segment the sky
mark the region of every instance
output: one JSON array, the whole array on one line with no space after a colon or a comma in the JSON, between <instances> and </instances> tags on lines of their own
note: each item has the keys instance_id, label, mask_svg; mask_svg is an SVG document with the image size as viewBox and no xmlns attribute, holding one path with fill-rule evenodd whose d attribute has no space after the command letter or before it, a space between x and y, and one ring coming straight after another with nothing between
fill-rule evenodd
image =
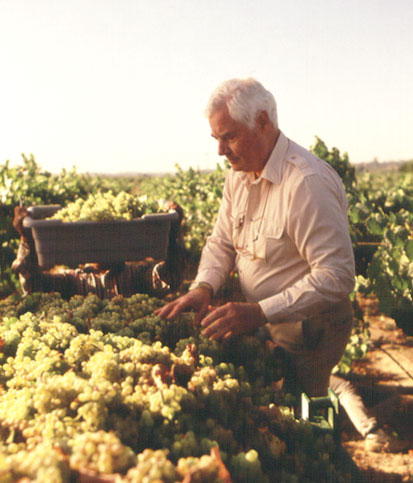
<instances>
[{"instance_id":1,"label":"sky","mask_svg":"<svg viewBox=\"0 0 413 483\"><path fill-rule=\"evenodd\" d=\"M254 77L273 93L277 101L280 129L290 138L308 149L319 136L327 145L348 153L351 162L402 160L413 160L413 0L71 0L0 0L0 163L21 164L21 153L32 154L43 169L54 172L75 167L79 172L106 173L132 172L141 173L174 172L176 164L184 168L213 169L220 160L204 110L210 94L221 81L236 77Z\"/></svg>"}]
</instances>

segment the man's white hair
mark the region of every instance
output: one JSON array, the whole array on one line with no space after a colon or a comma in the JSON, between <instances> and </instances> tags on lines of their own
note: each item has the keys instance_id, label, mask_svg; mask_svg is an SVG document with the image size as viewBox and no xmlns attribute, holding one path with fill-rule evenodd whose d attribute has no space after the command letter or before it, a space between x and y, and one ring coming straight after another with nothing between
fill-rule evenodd
<instances>
[{"instance_id":1,"label":"man's white hair","mask_svg":"<svg viewBox=\"0 0 413 483\"><path fill-rule=\"evenodd\" d=\"M261 83L252 78L241 79L235 78L223 82L213 92L208 102L205 113L208 118L215 112L220 109L226 104L231 118L246 125L251 128L254 127L257 115L262 111L266 111L274 127L278 128L277 108L275 99L273 95L263 87Z\"/></svg>"}]
</instances>

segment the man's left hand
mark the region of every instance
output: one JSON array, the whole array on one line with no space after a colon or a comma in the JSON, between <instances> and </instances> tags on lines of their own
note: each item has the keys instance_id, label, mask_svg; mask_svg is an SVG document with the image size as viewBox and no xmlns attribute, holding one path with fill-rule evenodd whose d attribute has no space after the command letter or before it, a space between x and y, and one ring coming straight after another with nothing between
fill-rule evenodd
<instances>
[{"instance_id":1,"label":"man's left hand","mask_svg":"<svg viewBox=\"0 0 413 483\"><path fill-rule=\"evenodd\" d=\"M211 339L218 340L225 340L229 338L254 331L266 323L266 318L259 304L253 303L230 302L218 307L210 307L210 313L201 321L201 325L204 329L202 332L203 335Z\"/></svg>"}]
</instances>

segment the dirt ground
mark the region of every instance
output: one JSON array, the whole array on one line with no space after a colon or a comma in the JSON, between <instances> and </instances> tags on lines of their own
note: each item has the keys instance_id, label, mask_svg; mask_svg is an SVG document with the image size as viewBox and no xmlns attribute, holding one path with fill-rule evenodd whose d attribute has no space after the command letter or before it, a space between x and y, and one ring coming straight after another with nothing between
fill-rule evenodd
<instances>
[{"instance_id":1,"label":"dirt ground","mask_svg":"<svg viewBox=\"0 0 413 483\"><path fill-rule=\"evenodd\" d=\"M370 412L376 416L379 424L389 432L394 433L404 448L398 452L367 452L364 447L364 440L354 428L344 413L341 417L341 437L342 445L358 467L365 483L413 482L413 337L408 337L398 328L393 320L378 313L376 301L372 300L360 299L359 304L370 325L371 339L372 345L366 357L354 365L350 378L358 390Z\"/></svg>"}]
</instances>

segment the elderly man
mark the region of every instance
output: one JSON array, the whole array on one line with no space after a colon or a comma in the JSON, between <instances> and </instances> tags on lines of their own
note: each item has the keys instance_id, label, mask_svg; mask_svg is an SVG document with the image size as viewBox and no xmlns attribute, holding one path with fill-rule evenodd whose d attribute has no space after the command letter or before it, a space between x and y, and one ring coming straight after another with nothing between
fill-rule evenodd
<instances>
[{"instance_id":1,"label":"elderly man","mask_svg":"<svg viewBox=\"0 0 413 483\"><path fill-rule=\"evenodd\" d=\"M265 327L276 345L284 349L291 372L287 378L311 396L326 396L331 370L342 356L352 328L352 307L348 296L354 285L354 258L348 227L346 198L340 178L332 167L286 137L278 127L276 103L273 95L254 79L233 79L223 83L212 94L206 110L213 137L218 141L218 153L227 158L232 167L227 176L221 205L216 225L203 250L196 278L188 293L155 312L162 318L171 319L186 309L194 309L204 335L214 339L225 339ZM234 268L237 273L246 302L231 302L216 308L210 305L212 298Z\"/></svg>"}]
</instances>

